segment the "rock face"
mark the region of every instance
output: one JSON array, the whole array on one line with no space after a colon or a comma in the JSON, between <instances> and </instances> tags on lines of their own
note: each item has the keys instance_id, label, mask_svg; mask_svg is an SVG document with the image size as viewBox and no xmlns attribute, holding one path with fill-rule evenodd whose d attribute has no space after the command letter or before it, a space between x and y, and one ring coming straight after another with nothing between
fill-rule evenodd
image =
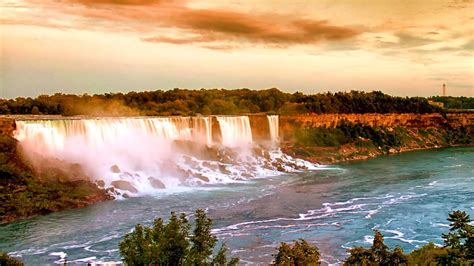
<instances>
[{"instance_id":1,"label":"rock face","mask_svg":"<svg viewBox=\"0 0 474 266\"><path fill-rule=\"evenodd\" d=\"M132 193L137 193L138 191L133 185L126 181L122 180L119 180L111 182L111 185L116 188L119 189L128 191Z\"/></svg>"},{"instance_id":2,"label":"rock face","mask_svg":"<svg viewBox=\"0 0 474 266\"><path fill-rule=\"evenodd\" d=\"M448 113L446 116L448 121L450 125L454 127L467 126L474 126L474 112L451 112L453 113Z\"/></svg>"},{"instance_id":3,"label":"rock face","mask_svg":"<svg viewBox=\"0 0 474 266\"><path fill-rule=\"evenodd\" d=\"M14 119L10 118L0 117L0 135L1 135L13 136L13 133L16 128L16 124Z\"/></svg>"},{"instance_id":4,"label":"rock face","mask_svg":"<svg viewBox=\"0 0 474 266\"><path fill-rule=\"evenodd\" d=\"M270 138L270 132L268 120L267 115L263 114L252 114L254 115L249 115L249 121L251 126L252 134L253 139L257 141L265 140L269 140Z\"/></svg>"},{"instance_id":5,"label":"rock face","mask_svg":"<svg viewBox=\"0 0 474 266\"><path fill-rule=\"evenodd\" d=\"M411 128L427 128L431 127L442 128L450 126L455 127L467 126L471 128L474 124L474 112L461 112L459 113L449 113L444 116L440 113L424 114L398 113L380 114L314 114L292 115L284 115L280 116L280 139L287 140L291 137L295 128L335 127L343 121L348 121L355 124L359 123L375 127L395 127L399 126Z\"/></svg>"}]
</instances>

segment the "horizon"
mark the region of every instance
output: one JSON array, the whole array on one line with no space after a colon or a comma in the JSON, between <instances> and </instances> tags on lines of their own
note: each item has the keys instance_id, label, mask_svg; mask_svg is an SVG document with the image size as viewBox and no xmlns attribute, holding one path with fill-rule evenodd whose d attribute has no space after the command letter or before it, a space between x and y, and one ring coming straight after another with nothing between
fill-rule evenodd
<instances>
[{"instance_id":1,"label":"horizon","mask_svg":"<svg viewBox=\"0 0 474 266\"><path fill-rule=\"evenodd\" d=\"M98 94L180 88L192 89L211 88L239 89L243 88L262 89L275 87L284 92L292 93L298 91L308 94L356 90L361 91L381 91L392 96L419 96L426 97L440 95L443 82L447 84L447 96L459 96L474 97L473 37L474 29L474 0L401 1L395 7L388 0L368 4L364 1L272 1L264 0L251 2L203 0L67 0L63 1L41 0L8 0L0 4L1 59L0 98L33 97L57 93L74 94Z\"/></svg>"}]
</instances>

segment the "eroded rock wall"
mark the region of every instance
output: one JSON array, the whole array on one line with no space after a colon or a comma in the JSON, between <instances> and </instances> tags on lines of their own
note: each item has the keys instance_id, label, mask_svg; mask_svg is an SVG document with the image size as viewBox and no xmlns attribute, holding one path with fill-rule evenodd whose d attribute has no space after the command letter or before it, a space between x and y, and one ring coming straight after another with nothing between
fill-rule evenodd
<instances>
[{"instance_id":1,"label":"eroded rock wall","mask_svg":"<svg viewBox=\"0 0 474 266\"><path fill-rule=\"evenodd\" d=\"M0 117L0 135L4 135L13 136L13 133L16 127L15 120L11 118L6 118Z\"/></svg>"},{"instance_id":2,"label":"eroded rock wall","mask_svg":"<svg viewBox=\"0 0 474 266\"><path fill-rule=\"evenodd\" d=\"M397 114L393 113L387 114L317 114L291 115L284 115L280 116L280 138L284 140L289 138L292 134L295 128L335 127L343 121L348 121L355 124L359 123L375 127L395 127L399 126L411 128L426 128L433 127L437 128L454 127L472 127L474 124L474 112L460 112L458 113L449 113L445 115L439 113L427 114L415 114L409 113Z\"/></svg>"}]
</instances>

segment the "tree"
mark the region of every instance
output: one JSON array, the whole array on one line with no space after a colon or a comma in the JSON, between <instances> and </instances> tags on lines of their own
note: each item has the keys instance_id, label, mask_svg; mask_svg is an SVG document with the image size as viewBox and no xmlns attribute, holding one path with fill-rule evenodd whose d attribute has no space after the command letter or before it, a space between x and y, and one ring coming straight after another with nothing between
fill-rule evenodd
<instances>
[{"instance_id":1,"label":"tree","mask_svg":"<svg viewBox=\"0 0 474 266\"><path fill-rule=\"evenodd\" d=\"M445 247L448 248L448 256L449 260L454 262L458 262L466 260L474 259L474 229L472 225L470 225L471 220L469 215L464 211L457 210L450 213L447 219L450 223L450 228L448 233L441 236L444 240Z\"/></svg>"},{"instance_id":2,"label":"tree","mask_svg":"<svg viewBox=\"0 0 474 266\"><path fill-rule=\"evenodd\" d=\"M192 236L190 233L191 226L185 214L176 215L173 211L167 224L165 224L161 218L156 219L152 227L144 227L138 224L133 232L125 235L119 246L120 254L122 255L124 263L128 265L147 265L151 264L176 266L179 265L219 265L226 266L235 265L239 262L237 258L227 259L226 255L227 249L223 245L217 254L212 258L214 248L217 242L217 238L211 234L212 219L208 218L203 210L198 209L195 214L195 225Z\"/></svg>"},{"instance_id":3,"label":"tree","mask_svg":"<svg viewBox=\"0 0 474 266\"><path fill-rule=\"evenodd\" d=\"M213 248L217 242L217 238L211 234L211 230L212 220L206 217L206 213L202 209L198 209L196 213L195 227L193 233L190 240L192 244L189 254L188 258L188 262L194 265L196 265L200 262L204 261L212 255Z\"/></svg>"},{"instance_id":4,"label":"tree","mask_svg":"<svg viewBox=\"0 0 474 266\"><path fill-rule=\"evenodd\" d=\"M373 243L371 250L374 256L374 262L378 264L384 264L389 256L389 253L388 248L384 243L384 239L382 234L377 230L375 230L374 238Z\"/></svg>"},{"instance_id":5,"label":"tree","mask_svg":"<svg viewBox=\"0 0 474 266\"><path fill-rule=\"evenodd\" d=\"M294 242L293 246L286 243L281 243L278 249L278 254L274 255L275 259L274 264L277 265L292 265L296 266L311 265L319 265L319 260L320 254L318 248L309 244L305 239L301 239Z\"/></svg>"},{"instance_id":6,"label":"tree","mask_svg":"<svg viewBox=\"0 0 474 266\"><path fill-rule=\"evenodd\" d=\"M9 256L7 253L3 252L0 251L0 265L3 266L21 266L25 265L23 262L16 258Z\"/></svg>"},{"instance_id":7,"label":"tree","mask_svg":"<svg viewBox=\"0 0 474 266\"><path fill-rule=\"evenodd\" d=\"M31 114L35 115L39 115L40 113L39 108L37 106L33 106L31 110Z\"/></svg>"},{"instance_id":8,"label":"tree","mask_svg":"<svg viewBox=\"0 0 474 266\"><path fill-rule=\"evenodd\" d=\"M218 266L234 266L238 264L239 260L239 259L234 257L229 260L231 261L228 261L228 260L225 254L226 254L228 250L225 245L226 244L223 244L216 255L212 260L212 261L211 265Z\"/></svg>"},{"instance_id":9,"label":"tree","mask_svg":"<svg viewBox=\"0 0 474 266\"><path fill-rule=\"evenodd\" d=\"M392 252L384 243L383 235L376 229L374 232L374 240L371 248L367 249L362 247L356 247L349 250L350 256L345 260L344 265L378 265L382 266L397 265L407 265L408 261L408 258L400 247L396 247Z\"/></svg>"}]
</instances>

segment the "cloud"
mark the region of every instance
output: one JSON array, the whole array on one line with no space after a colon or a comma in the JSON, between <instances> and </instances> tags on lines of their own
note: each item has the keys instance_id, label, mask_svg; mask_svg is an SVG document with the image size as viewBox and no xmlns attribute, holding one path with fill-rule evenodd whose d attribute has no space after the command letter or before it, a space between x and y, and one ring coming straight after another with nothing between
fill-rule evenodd
<instances>
[{"instance_id":1,"label":"cloud","mask_svg":"<svg viewBox=\"0 0 474 266\"><path fill-rule=\"evenodd\" d=\"M182 30L186 30L195 35L192 37L173 38L160 36L145 38L143 40L151 42L160 42L178 44L187 44L229 41L234 42L244 42L252 44L262 44L284 46L303 44L314 44L323 41L338 41L352 38L360 34L360 30L354 27L340 26L333 25L324 20L296 19L289 19L285 17L274 17L267 15L253 15L222 10L207 10L181 9L179 16L175 16L166 22L167 26L172 27L177 27Z\"/></svg>"},{"instance_id":2,"label":"cloud","mask_svg":"<svg viewBox=\"0 0 474 266\"><path fill-rule=\"evenodd\" d=\"M322 42L347 40L362 34L362 29L352 26L338 25L326 20L302 18L295 15L282 15L274 13L267 13L239 12L226 9L210 8L197 8L189 6L182 0L68 0L61 2L29 0L31 5L37 5L48 12L60 14L54 18L38 19L37 23L31 21L32 25L43 26L54 25L59 28L67 27L84 30L128 31L141 35L140 39L147 42L177 44L177 45L194 44L211 49L232 48L245 46L260 45L271 47L286 47L294 45L312 45ZM64 21L60 20L62 14Z\"/></svg>"},{"instance_id":3,"label":"cloud","mask_svg":"<svg viewBox=\"0 0 474 266\"><path fill-rule=\"evenodd\" d=\"M437 41L427 38L419 37L408 33L402 32L401 32L394 34L399 38L398 45L399 46L404 48L408 48L422 46L436 42Z\"/></svg>"},{"instance_id":4,"label":"cloud","mask_svg":"<svg viewBox=\"0 0 474 266\"><path fill-rule=\"evenodd\" d=\"M474 51L474 39L472 39L470 40L463 45L462 47L464 50L473 51Z\"/></svg>"},{"instance_id":5,"label":"cloud","mask_svg":"<svg viewBox=\"0 0 474 266\"><path fill-rule=\"evenodd\" d=\"M89 6L106 5L123 5L128 6L126 5L135 6L142 6L153 5L171 2L170 0L71 0L71 2L76 3L77 3Z\"/></svg>"}]
</instances>

